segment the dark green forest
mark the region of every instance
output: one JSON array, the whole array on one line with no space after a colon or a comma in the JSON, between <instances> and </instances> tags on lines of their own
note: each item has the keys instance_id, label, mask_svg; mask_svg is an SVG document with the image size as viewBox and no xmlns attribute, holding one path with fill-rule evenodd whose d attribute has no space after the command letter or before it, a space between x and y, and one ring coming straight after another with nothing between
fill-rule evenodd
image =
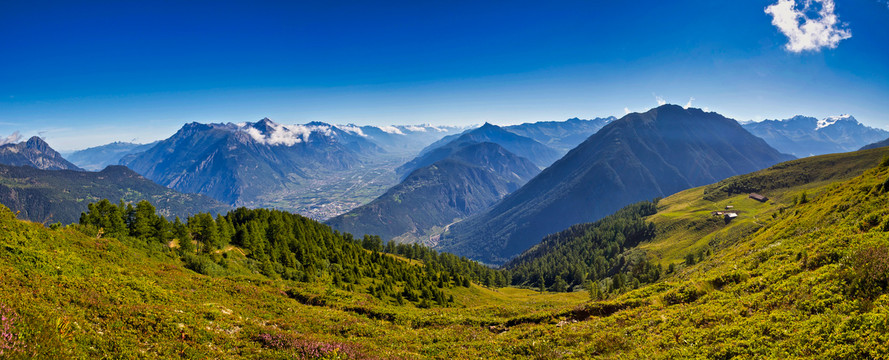
<instances>
[{"instance_id":1,"label":"dark green forest","mask_svg":"<svg viewBox=\"0 0 889 360\"><path fill-rule=\"evenodd\" d=\"M534 287L556 291L570 291L576 286L583 285L594 296L603 296L609 292L635 288L641 284L655 282L661 277L662 269L650 263L641 255L632 256L626 252L644 241L652 239L655 235L655 225L642 219L657 212L656 201L650 202L646 201L627 206L614 214L595 222L575 225L565 230L545 237L542 242L504 265L511 275L512 285Z\"/></svg>"},{"instance_id":2,"label":"dark green forest","mask_svg":"<svg viewBox=\"0 0 889 360\"><path fill-rule=\"evenodd\" d=\"M323 224L302 216L277 210L239 208L224 215L197 214L182 221L177 217L172 222L156 214L156 208L147 200L134 204L114 204L107 200L88 205L88 211L82 214L80 220L81 230L89 235L134 239L181 258L186 268L210 276L223 276L231 273L233 252L245 253L247 269L273 279L281 279L302 282L325 282L335 287L352 291L365 291L379 299L401 304L412 303L419 307L448 306L454 299L445 296L443 289L459 286L468 287L474 282L491 287L507 286L510 282L503 271L492 269L462 257L440 253L420 245L384 244L378 236L366 235L359 239L348 233L340 233Z\"/></svg>"}]
</instances>

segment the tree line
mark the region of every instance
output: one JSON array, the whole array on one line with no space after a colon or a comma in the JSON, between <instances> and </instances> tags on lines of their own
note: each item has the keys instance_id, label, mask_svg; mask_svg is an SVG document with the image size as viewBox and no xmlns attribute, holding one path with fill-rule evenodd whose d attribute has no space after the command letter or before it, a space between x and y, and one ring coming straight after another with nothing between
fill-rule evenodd
<instances>
[{"instance_id":1,"label":"tree line","mask_svg":"<svg viewBox=\"0 0 889 360\"><path fill-rule=\"evenodd\" d=\"M637 287L641 284L657 281L661 277L662 271L661 266L650 263L642 253L634 255L626 251L644 241L652 239L655 235L655 227L653 223L645 221L644 217L656 213L656 200L641 202L630 205L607 217L595 222L575 225L561 232L547 236L541 243L504 265L511 275L511 284L555 291L570 291L576 287L583 286L595 297L603 296L607 293Z\"/></svg>"},{"instance_id":2,"label":"tree line","mask_svg":"<svg viewBox=\"0 0 889 360\"><path fill-rule=\"evenodd\" d=\"M384 243L378 236L365 235L361 238L332 230L329 226L299 215L277 210L239 208L224 215L196 214L183 221L177 217L172 222L158 215L154 206L146 200L135 204L113 203L107 200L89 204L87 212L80 215L80 225L95 236L126 237L149 243L166 245L190 269L203 274L214 276L224 275L233 265L230 257L232 250L245 253L247 269L270 278L304 282L320 281L341 289L366 292L382 300L400 304L412 303L419 307L448 306L454 298L445 296L444 288L469 287L471 281L491 287L506 286L511 282L506 273L451 254L441 253L417 244ZM423 264L414 264L402 258L417 260Z\"/></svg>"}]
</instances>

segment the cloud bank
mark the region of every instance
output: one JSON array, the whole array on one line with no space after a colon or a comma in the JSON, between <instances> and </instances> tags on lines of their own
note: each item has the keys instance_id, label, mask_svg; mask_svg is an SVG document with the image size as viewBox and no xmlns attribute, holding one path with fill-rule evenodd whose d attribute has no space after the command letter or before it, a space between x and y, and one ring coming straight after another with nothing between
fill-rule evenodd
<instances>
[{"instance_id":1,"label":"cloud bank","mask_svg":"<svg viewBox=\"0 0 889 360\"><path fill-rule=\"evenodd\" d=\"M0 145L12 144L17 143L21 141L22 137L19 132L20 131L15 131L10 135L4 138L0 138Z\"/></svg>"},{"instance_id":2,"label":"cloud bank","mask_svg":"<svg viewBox=\"0 0 889 360\"><path fill-rule=\"evenodd\" d=\"M845 24L839 23L838 18L834 11L835 7L833 0L801 0L799 4L796 0L778 0L778 2L767 7L764 12L772 16L772 24L788 38L788 43L784 46L787 51L798 53L805 51L819 51L823 48L836 48L839 42L845 39L851 38L851 31L845 28ZM810 17L809 14L817 13L817 16ZM820 10L816 4L820 6Z\"/></svg>"},{"instance_id":3,"label":"cloud bank","mask_svg":"<svg viewBox=\"0 0 889 360\"><path fill-rule=\"evenodd\" d=\"M272 123L270 131L264 133L258 129L250 125L242 126L239 130L246 133L258 142L270 145L277 145L292 146L299 143L308 142L310 137L313 132L317 132L327 136L332 136L332 131L330 126L314 125L283 125Z\"/></svg>"}]
</instances>

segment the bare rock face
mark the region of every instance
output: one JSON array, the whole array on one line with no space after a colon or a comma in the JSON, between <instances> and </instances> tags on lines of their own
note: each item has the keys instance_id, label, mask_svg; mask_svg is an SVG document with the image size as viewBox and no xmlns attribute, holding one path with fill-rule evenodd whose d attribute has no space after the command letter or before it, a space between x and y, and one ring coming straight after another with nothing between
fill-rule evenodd
<instances>
[{"instance_id":1,"label":"bare rock face","mask_svg":"<svg viewBox=\"0 0 889 360\"><path fill-rule=\"evenodd\" d=\"M15 144L7 144L0 146L0 164L15 166L30 166L38 169L47 170L83 170L71 163L64 158L44 141L38 137L34 136L26 141Z\"/></svg>"}]
</instances>

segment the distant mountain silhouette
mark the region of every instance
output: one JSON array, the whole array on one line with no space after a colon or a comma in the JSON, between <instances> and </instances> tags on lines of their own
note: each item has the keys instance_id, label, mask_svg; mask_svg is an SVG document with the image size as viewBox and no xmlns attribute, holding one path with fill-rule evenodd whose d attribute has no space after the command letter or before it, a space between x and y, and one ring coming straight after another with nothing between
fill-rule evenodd
<instances>
[{"instance_id":1,"label":"distant mountain silhouette","mask_svg":"<svg viewBox=\"0 0 889 360\"><path fill-rule=\"evenodd\" d=\"M500 264L534 245L546 235L562 230L574 224L595 221L631 203L668 195L689 188L715 182L730 176L752 172L794 157L779 152L745 130L735 121L714 113L672 105L664 105L643 113L632 113L604 127L515 192L509 195L486 211L454 225L441 239L440 249L493 264Z\"/></svg>"},{"instance_id":2,"label":"distant mountain silhouette","mask_svg":"<svg viewBox=\"0 0 889 360\"><path fill-rule=\"evenodd\" d=\"M146 144L140 144L124 142L115 142L104 145L89 148L73 152L66 157L69 161L86 170L93 171L99 171L110 165L118 165L121 159L128 155L139 153L147 150L157 144L157 142Z\"/></svg>"},{"instance_id":3,"label":"distant mountain silhouette","mask_svg":"<svg viewBox=\"0 0 889 360\"><path fill-rule=\"evenodd\" d=\"M584 141L590 136L612 121L617 120L614 116L605 118L597 118L589 120L576 118L572 118L565 121L546 121L509 126L505 126L504 129L522 136L531 138L564 154Z\"/></svg>"},{"instance_id":4,"label":"distant mountain silhouette","mask_svg":"<svg viewBox=\"0 0 889 360\"><path fill-rule=\"evenodd\" d=\"M779 151L801 157L816 155L854 151L866 145L889 137L889 131L868 127L858 122L854 117L847 115L842 115L819 120L813 117L799 116L783 120L769 120L747 123L742 126L753 134L762 138L768 143Z\"/></svg>"},{"instance_id":5,"label":"distant mountain silhouette","mask_svg":"<svg viewBox=\"0 0 889 360\"><path fill-rule=\"evenodd\" d=\"M8 144L0 145L0 164L15 166L30 166L38 169L49 170L83 170L66 160L56 151L49 146L45 141L38 137L34 136L27 141L15 144Z\"/></svg>"},{"instance_id":6,"label":"distant mountain silhouette","mask_svg":"<svg viewBox=\"0 0 889 360\"><path fill-rule=\"evenodd\" d=\"M491 142L499 145L514 154L527 159L542 168L547 166L560 157L557 151L542 144L530 138L515 134L498 126L487 123L482 126L465 132L456 137L446 137L441 140L448 140L447 143L437 142L424 149L418 157L398 168L396 172L403 177L415 170L433 163L439 160L446 158L456 151L465 143Z\"/></svg>"},{"instance_id":7,"label":"distant mountain silhouette","mask_svg":"<svg viewBox=\"0 0 889 360\"><path fill-rule=\"evenodd\" d=\"M389 153L399 155L415 157L419 151L445 136L462 133L467 127L449 126L414 125L372 126L338 125L337 128L365 136Z\"/></svg>"}]
</instances>

